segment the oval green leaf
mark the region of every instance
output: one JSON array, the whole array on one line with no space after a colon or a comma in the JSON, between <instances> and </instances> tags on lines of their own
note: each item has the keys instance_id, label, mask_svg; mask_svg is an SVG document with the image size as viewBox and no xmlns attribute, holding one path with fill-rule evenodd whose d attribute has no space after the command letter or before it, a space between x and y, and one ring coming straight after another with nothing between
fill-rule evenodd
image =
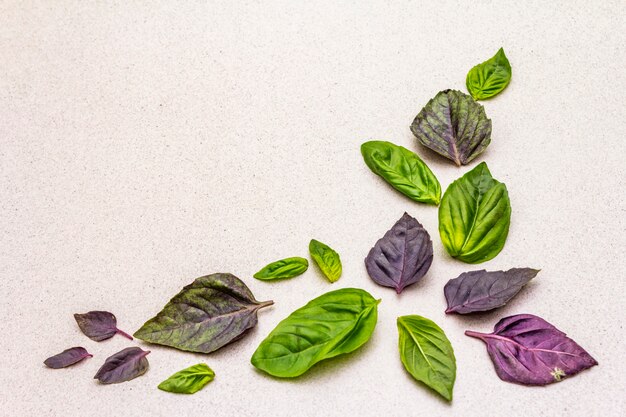
<instances>
[{"instance_id":1,"label":"oval green leaf","mask_svg":"<svg viewBox=\"0 0 626 417\"><path fill-rule=\"evenodd\" d=\"M401 360L406 370L417 380L425 384L449 401L452 401L453 389L456 376L456 362L452 346L442 329L429 319L416 315L398 317L397 322L399 334L399 347Z\"/></svg>"},{"instance_id":2,"label":"oval green leaf","mask_svg":"<svg viewBox=\"0 0 626 417\"><path fill-rule=\"evenodd\" d=\"M361 145L361 152L366 164L373 172L381 177L394 188L414 201L435 205L439 204L441 195L440 183L429 168L418 155L401 146L385 141L370 141Z\"/></svg>"},{"instance_id":3,"label":"oval green leaf","mask_svg":"<svg viewBox=\"0 0 626 417\"><path fill-rule=\"evenodd\" d=\"M468 263L480 263L494 258L503 248L508 235L511 213L511 208L507 189L505 185L493 179L487 165L483 162L450 185L444 194L439 211L439 231L443 245L451 256Z\"/></svg>"},{"instance_id":4,"label":"oval green leaf","mask_svg":"<svg viewBox=\"0 0 626 417\"><path fill-rule=\"evenodd\" d=\"M314 239L310 241L309 247L310 255L323 273L331 283L336 281L340 278L342 271L342 266L340 258L337 252L325 244Z\"/></svg>"},{"instance_id":5,"label":"oval green leaf","mask_svg":"<svg viewBox=\"0 0 626 417\"><path fill-rule=\"evenodd\" d=\"M270 263L255 274L254 273L254 278L261 280L287 279L303 274L308 268L308 262L305 258L297 257L291 257Z\"/></svg>"},{"instance_id":6,"label":"oval green leaf","mask_svg":"<svg viewBox=\"0 0 626 417\"><path fill-rule=\"evenodd\" d=\"M329 292L311 301L280 322L277 326L258 347L251 359L251 363L257 368L273 376L287 378L300 376L318 362L346 353L354 351L368 341L375 327L377 320L377 306L380 300L375 300L366 290L347 288Z\"/></svg>"},{"instance_id":7,"label":"oval green leaf","mask_svg":"<svg viewBox=\"0 0 626 417\"><path fill-rule=\"evenodd\" d=\"M487 99L495 96L505 89L509 83L511 79L512 72L510 64L504 52L503 48L500 48L496 54L490 59L474 67L467 73L466 84L468 90L474 99L479 100Z\"/></svg>"},{"instance_id":8,"label":"oval green leaf","mask_svg":"<svg viewBox=\"0 0 626 417\"><path fill-rule=\"evenodd\" d=\"M184 369L172 375L167 379L159 384L158 388L164 391L175 393L193 394L205 387L210 382L214 379L215 375L214 371L206 364L201 363Z\"/></svg>"}]
</instances>

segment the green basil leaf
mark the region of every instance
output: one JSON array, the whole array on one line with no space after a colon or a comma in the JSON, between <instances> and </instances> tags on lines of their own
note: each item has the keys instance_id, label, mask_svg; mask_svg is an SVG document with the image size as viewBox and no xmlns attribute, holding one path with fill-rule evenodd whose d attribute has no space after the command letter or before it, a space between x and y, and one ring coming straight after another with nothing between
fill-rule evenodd
<instances>
[{"instance_id":1,"label":"green basil leaf","mask_svg":"<svg viewBox=\"0 0 626 417\"><path fill-rule=\"evenodd\" d=\"M296 377L304 373L315 364L323 360L356 350L369 340L377 321L377 306L379 302L363 289L347 288L329 292L312 300L279 323L276 327L259 346L251 358L251 363L257 368L275 377Z\"/></svg>"},{"instance_id":2,"label":"green basil leaf","mask_svg":"<svg viewBox=\"0 0 626 417\"><path fill-rule=\"evenodd\" d=\"M260 280L269 280L293 278L294 277L303 274L308 268L308 262L305 258L297 257L291 257L270 263L255 274L254 277Z\"/></svg>"},{"instance_id":3,"label":"green basil leaf","mask_svg":"<svg viewBox=\"0 0 626 417\"><path fill-rule=\"evenodd\" d=\"M186 368L172 375L164 381L159 384L158 388L164 391L175 393L193 394L205 387L210 382L214 379L215 375L214 371L207 365L203 363L199 363L199 364Z\"/></svg>"},{"instance_id":4,"label":"green basil leaf","mask_svg":"<svg viewBox=\"0 0 626 417\"><path fill-rule=\"evenodd\" d=\"M466 84L468 90L474 99L479 100L487 99L493 97L506 88L510 81L512 73L510 64L504 52L503 48L500 48L496 54L490 59L472 68L467 75Z\"/></svg>"},{"instance_id":5,"label":"green basil leaf","mask_svg":"<svg viewBox=\"0 0 626 417\"><path fill-rule=\"evenodd\" d=\"M443 245L451 256L468 263L480 263L494 258L503 248L509 231L511 208L506 186L493 178L486 164L483 162L450 185L444 194L439 211L439 231Z\"/></svg>"},{"instance_id":6,"label":"green basil leaf","mask_svg":"<svg viewBox=\"0 0 626 417\"><path fill-rule=\"evenodd\" d=\"M417 380L423 383L441 395L448 401L452 401L453 388L456 376L456 361L453 349L443 330L432 321L426 318L416 315L398 317L397 322L399 334L399 347L401 360L406 370Z\"/></svg>"},{"instance_id":7,"label":"green basil leaf","mask_svg":"<svg viewBox=\"0 0 626 417\"><path fill-rule=\"evenodd\" d=\"M440 201L441 191L439 182L427 165L421 159L418 155L401 146L386 141L370 141L361 145L361 152L366 164L373 172L381 177L394 188L414 201L437 205Z\"/></svg>"},{"instance_id":8,"label":"green basil leaf","mask_svg":"<svg viewBox=\"0 0 626 417\"><path fill-rule=\"evenodd\" d=\"M466 165L483 152L491 142L492 123L487 117L483 106L475 101L468 95L456 90L445 90L440 92L424 106L415 118L411 126L411 131L422 145L453 161L457 166Z\"/></svg>"},{"instance_id":9,"label":"green basil leaf","mask_svg":"<svg viewBox=\"0 0 626 417\"><path fill-rule=\"evenodd\" d=\"M325 244L314 239L312 239L309 245L309 249L311 256L323 273L331 283L336 281L340 278L342 271L342 266L340 258L337 252Z\"/></svg>"}]
</instances>

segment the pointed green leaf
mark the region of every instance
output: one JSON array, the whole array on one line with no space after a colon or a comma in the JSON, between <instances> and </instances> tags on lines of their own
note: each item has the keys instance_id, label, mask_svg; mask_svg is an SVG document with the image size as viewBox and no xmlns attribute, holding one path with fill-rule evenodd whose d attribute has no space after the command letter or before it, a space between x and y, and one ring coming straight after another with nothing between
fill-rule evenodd
<instances>
[{"instance_id":1,"label":"pointed green leaf","mask_svg":"<svg viewBox=\"0 0 626 417\"><path fill-rule=\"evenodd\" d=\"M375 327L377 320L377 300L364 290L352 288L346 288L329 292L312 300L279 323L275 329L264 339L252 356L251 363L257 368L273 376L286 378L299 376L319 362L357 349L368 341Z\"/></svg>"},{"instance_id":2,"label":"pointed green leaf","mask_svg":"<svg viewBox=\"0 0 626 417\"><path fill-rule=\"evenodd\" d=\"M200 390L215 378L215 374L209 366L203 363L200 363L177 372L164 381L159 384L158 388L164 391L175 393L193 394Z\"/></svg>"},{"instance_id":3,"label":"pointed green leaf","mask_svg":"<svg viewBox=\"0 0 626 417\"><path fill-rule=\"evenodd\" d=\"M291 257L270 263L255 274L254 273L254 278L261 280L287 279L303 274L308 268L308 262L305 258L297 257Z\"/></svg>"},{"instance_id":4,"label":"pointed green leaf","mask_svg":"<svg viewBox=\"0 0 626 417\"><path fill-rule=\"evenodd\" d=\"M309 245L309 249L311 256L323 273L331 283L336 281L340 278L342 271L342 266L340 258L337 252L325 244L314 239L312 239Z\"/></svg>"},{"instance_id":5,"label":"pointed green leaf","mask_svg":"<svg viewBox=\"0 0 626 417\"><path fill-rule=\"evenodd\" d=\"M443 245L451 256L468 263L480 263L494 258L503 248L508 235L511 213L511 207L506 186L493 178L486 164L483 162L450 185L444 194L439 210L439 231Z\"/></svg>"},{"instance_id":6,"label":"pointed green leaf","mask_svg":"<svg viewBox=\"0 0 626 417\"><path fill-rule=\"evenodd\" d=\"M370 141L361 145L361 152L366 164L373 172L381 177L394 188L414 201L437 205L441 196L441 189L438 180L429 168L418 155L401 146L385 141Z\"/></svg>"},{"instance_id":7,"label":"pointed green leaf","mask_svg":"<svg viewBox=\"0 0 626 417\"><path fill-rule=\"evenodd\" d=\"M453 349L448 339L442 329L429 319L416 315L409 315L397 318L397 323L399 334L399 347L401 360L406 370L417 380L423 383L441 395L448 401L452 400L454 383L456 376L456 361Z\"/></svg>"},{"instance_id":8,"label":"pointed green leaf","mask_svg":"<svg viewBox=\"0 0 626 417\"><path fill-rule=\"evenodd\" d=\"M479 100L487 99L493 97L498 94L507 87L511 79L512 72L510 64L504 52L503 48L500 48L496 54L490 59L472 68L467 75L466 84L468 90L474 99Z\"/></svg>"}]
</instances>

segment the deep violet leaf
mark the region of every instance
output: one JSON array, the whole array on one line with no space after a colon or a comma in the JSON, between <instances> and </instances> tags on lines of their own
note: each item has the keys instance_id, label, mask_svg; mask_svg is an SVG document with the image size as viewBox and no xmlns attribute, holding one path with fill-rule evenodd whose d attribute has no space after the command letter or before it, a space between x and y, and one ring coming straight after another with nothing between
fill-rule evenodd
<instances>
[{"instance_id":1,"label":"deep violet leaf","mask_svg":"<svg viewBox=\"0 0 626 417\"><path fill-rule=\"evenodd\" d=\"M84 334L94 341L102 341L111 338L117 333L133 341L133 339L129 334L117 328L116 316L109 312L103 311L92 311L84 314L74 314L74 317L79 327Z\"/></svg>"},{"instance_id":2,"label":"deep violet leaf","mask_svg":"<svg viewBox=\"0 0 626 417\"><path fill-rule=\"evenodd\" d=\"M540 317L529 314L522 314L504 318L497 323L492 334L487 334L470 331L464 332L468 336L478 338L486 343L488 352L491 358L498 376L504 381L527 385L544 385L560 381L598 364L584 349L558 329Z\"/></svg>"},{"instance_id":3,"label":"deep violet leaf","mask_svg":"<svg viewBox=\"0 0 626 417\"><path fill-rule=\"evenodd\" d=\"M226 273L217 273L198 278L191 284L185 287L166 304L162 311L143 325L133 336L148 342L169 346L182 350L195 352L208 353L242 337L246 331L257 325L257 311L261 308L272 305L273 301L258 302L245 284L234 275Z\"/></svg>"},{"instance_id":4,"label":"deep violet leaf","mask_svg":"<svg viewBox=\"0 0 626 417\"><path fill-rule=\"evenodd\" d=\"M489 271L481 270L462 273L459 277L450 280L444 287L444 292L448 306L446 313L452 313L465 314L474 312L491 310L503 306L519 292L523 286L536 276L539 270L528 268L514 268L507 271Z\"/></svg>"},{"instance_id":5,"label":"deep violet leaf","mask_svg":"<svg viewBox=\"0 0 626 417\"><path fill-rule=\"evenodd\" d=\"M130 347L122 350L109 357L95 375L93 379L98 379L101 383L108 384L118 383L128 381L142 375L147 371L149 364L146 357L151 351L145 351L138 347Z\"/></svg>"},{"instance_id":6,"label":"deep violet leaf","mask_svg":"<svg viewBox=\"0 0 626 417\"><path fill-rule=\"evenodd\" d=\"M45 360L44 363L47 367L54 369L58 369L67 367L75 364L79 362L88 357L93 357L93 355L87 352L86 348L80 347L74 347L67 349L60 353L50 357Z\"/></svg>"},{"instance_id":7,"label":"deep violet leaf","mask_svg":"<svg viewBox=\"0 0 626 417\"><path fill-rule=\"evenodd\" d=\"M210 382L214 379L216 373L206 364L200 363L184 369L172 375L158 385L159 389L172 393L193 394L205 387Z\"/></svg>"},{"instance_id":8,"label":"deep violet leaf","mask_svg":"<svg viewBox=\"0 0 626 417\"><path fill-rule=\"evenodd\" d=\"M379 285L395 288L398 294L406 287L419 281L427 272L432 262L433 256L433 246L429 234L415 218L405 213L382 238L378 240L365 259L365 263L369 276Z\"/></svg>"},{"instance_id":9,"label":"deep violet leaf","mask_svg":"<svg viewBox=\"0 0 626 417\"><path fill-rule=\"evenodd\" d=\"M473 100L470 96L455 90L445 90L440 92L428 102L415 118L411 126L411 130L421 144L451 160L458 166L466 165L483 152L487 147L491 140L492 122L487 118L483 106Z\"/></svg>"}]
</instances>

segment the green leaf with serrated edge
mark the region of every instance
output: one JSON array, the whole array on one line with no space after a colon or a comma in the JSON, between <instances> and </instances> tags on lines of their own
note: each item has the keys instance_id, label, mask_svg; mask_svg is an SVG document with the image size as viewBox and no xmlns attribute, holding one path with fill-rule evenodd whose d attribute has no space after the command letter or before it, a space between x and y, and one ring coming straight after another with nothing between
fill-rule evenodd
<instances>
[{"instance_id":1,"label":"green leaf with serrated edge","mask_svg":"<svg viewBox=\"0 0 626 417\"><path fill-rule=\"evenodd\" d=\"M273 376L285 378L296 377L304 373L318 362L346 353L352 352L367 342L374 330L377 320L377 306L379 302L363 289L347 288L329 292L312 300L304 306L295 311L280 323L261 343L251 358L251 363L257 368Z\"/></svg>"},{"instance_id":2,"label":"green leaf with serrated edge","mask_svg":"<svg viewBox=\"0 0 626 417\"><path fill-rule=\"evenodd\" d=\"M287 279L303 274L308 268L308 262L305 258L297 257L290 257L292 258L287 258L273 262L267 265L255 274L254 273L254 278L261 280Z\"/></svg>"},{"instance_id":3,"label":"green leaf with serrated edge","mask_svg":"<svg viewBox=\"0 0 626 417\"><path fill-rule=\"evenodd\" d=\"M511 79L512 73L510 64L504 52L503 48L500 48L496 54L490 59L474 67L467 73L466 84L468 90L474 99L479 100L488 99L498 94L506 88Z\"/></svg>"},{"instance_id":4,"label":"green leaf with serrated edge","mask_svg":"<svg viewBox=\"0 0 626 417\"><path fill-rule=\"evenodd\" d=\"M456 376L456 361L453 349L448 339L442 329L429 319L416 315L398 317L397 322L399 334L399 348L401 360L406 370L417 380L425 384L449 401L452 400L454 383Z\"/></svg>"},{"instance_id":5,"label":"green leaf with serrated edge","mask_svg":"<svg viewBox=\"0 0 626 417\"><path fill-rule=\"evenodd\" d=\"M450 185L444 194L439 210L439 230L442 243L451 256L468 263L480 263L494 258L503 248L508 235L511 213L511 207L506 186L493 178L486 164L483 162Z\"/></svg>"},{"instance_id":6,"label":"green leaf with serrated edge","mask_svg":"<svg viewBox=\"0 0 626 417\"><path fill-rule=\"evenodd\" d=\"M365 162L370 169L397 190L414 201L436 205L440 203L441 191L439 182L433 173L418 155L405 148L386 141L370 141L361 145L361 152Z\"/></svg>"},{"instance_id":7,"label":"green leaf with serrated edge","mask_svg":"<svg viewBox=\"0 0 626 417\"><path fill-rule=\"evenodd\" d=\"M312 258L330 282L335 282L340 278L342 271L342 266L340 258L337 252L325 244L314 239L311 239L309 246L309 250Z\"/></svg>"},{"instance_id":8,"label":"green leaf with serrated edge","mask_svg":"<svg viewBox=\"0 0 626 417\"><path fill-rule=\"evenodd\" d=\"M256 300L247 286L233 274L217 273L198 278L191 284L185 287L173 298L165 306L156 316L145 323L133 336L147 342L169 346L185 351L209 353L218 349L227 344L244 336L246 332L257 324L257 310L273 304L272 301L260 302Z\"/></svg>"},{"instance_id":9,"label":"green leaf with serrated edge","mask_svg":"<svg viewBox=\"0 0 626 417\"><path fill-rule=\"evenodd\" d=\"M475 101L470 96L455 90L445 90L440 92L432 99L426 105L415 118L411 126L411 130L421 144L451 160L458 166L467 164L483 152L490 143L492 126L491 121L487 117L483 106Z\"/></svg>"},{"instance_id":10,"label":"green leaf with serrated edge","mask_svg":"<svg viewBox=\"0 0 626 417\"><path fill-rule=\"evenodd\" d=\"M203 363L199 363L175 373L158 385L158 388L164 391L175 393L193 394L205 387L210 382L214 379L215 374L209 366Z\"/></svg>"}]
</instances>

